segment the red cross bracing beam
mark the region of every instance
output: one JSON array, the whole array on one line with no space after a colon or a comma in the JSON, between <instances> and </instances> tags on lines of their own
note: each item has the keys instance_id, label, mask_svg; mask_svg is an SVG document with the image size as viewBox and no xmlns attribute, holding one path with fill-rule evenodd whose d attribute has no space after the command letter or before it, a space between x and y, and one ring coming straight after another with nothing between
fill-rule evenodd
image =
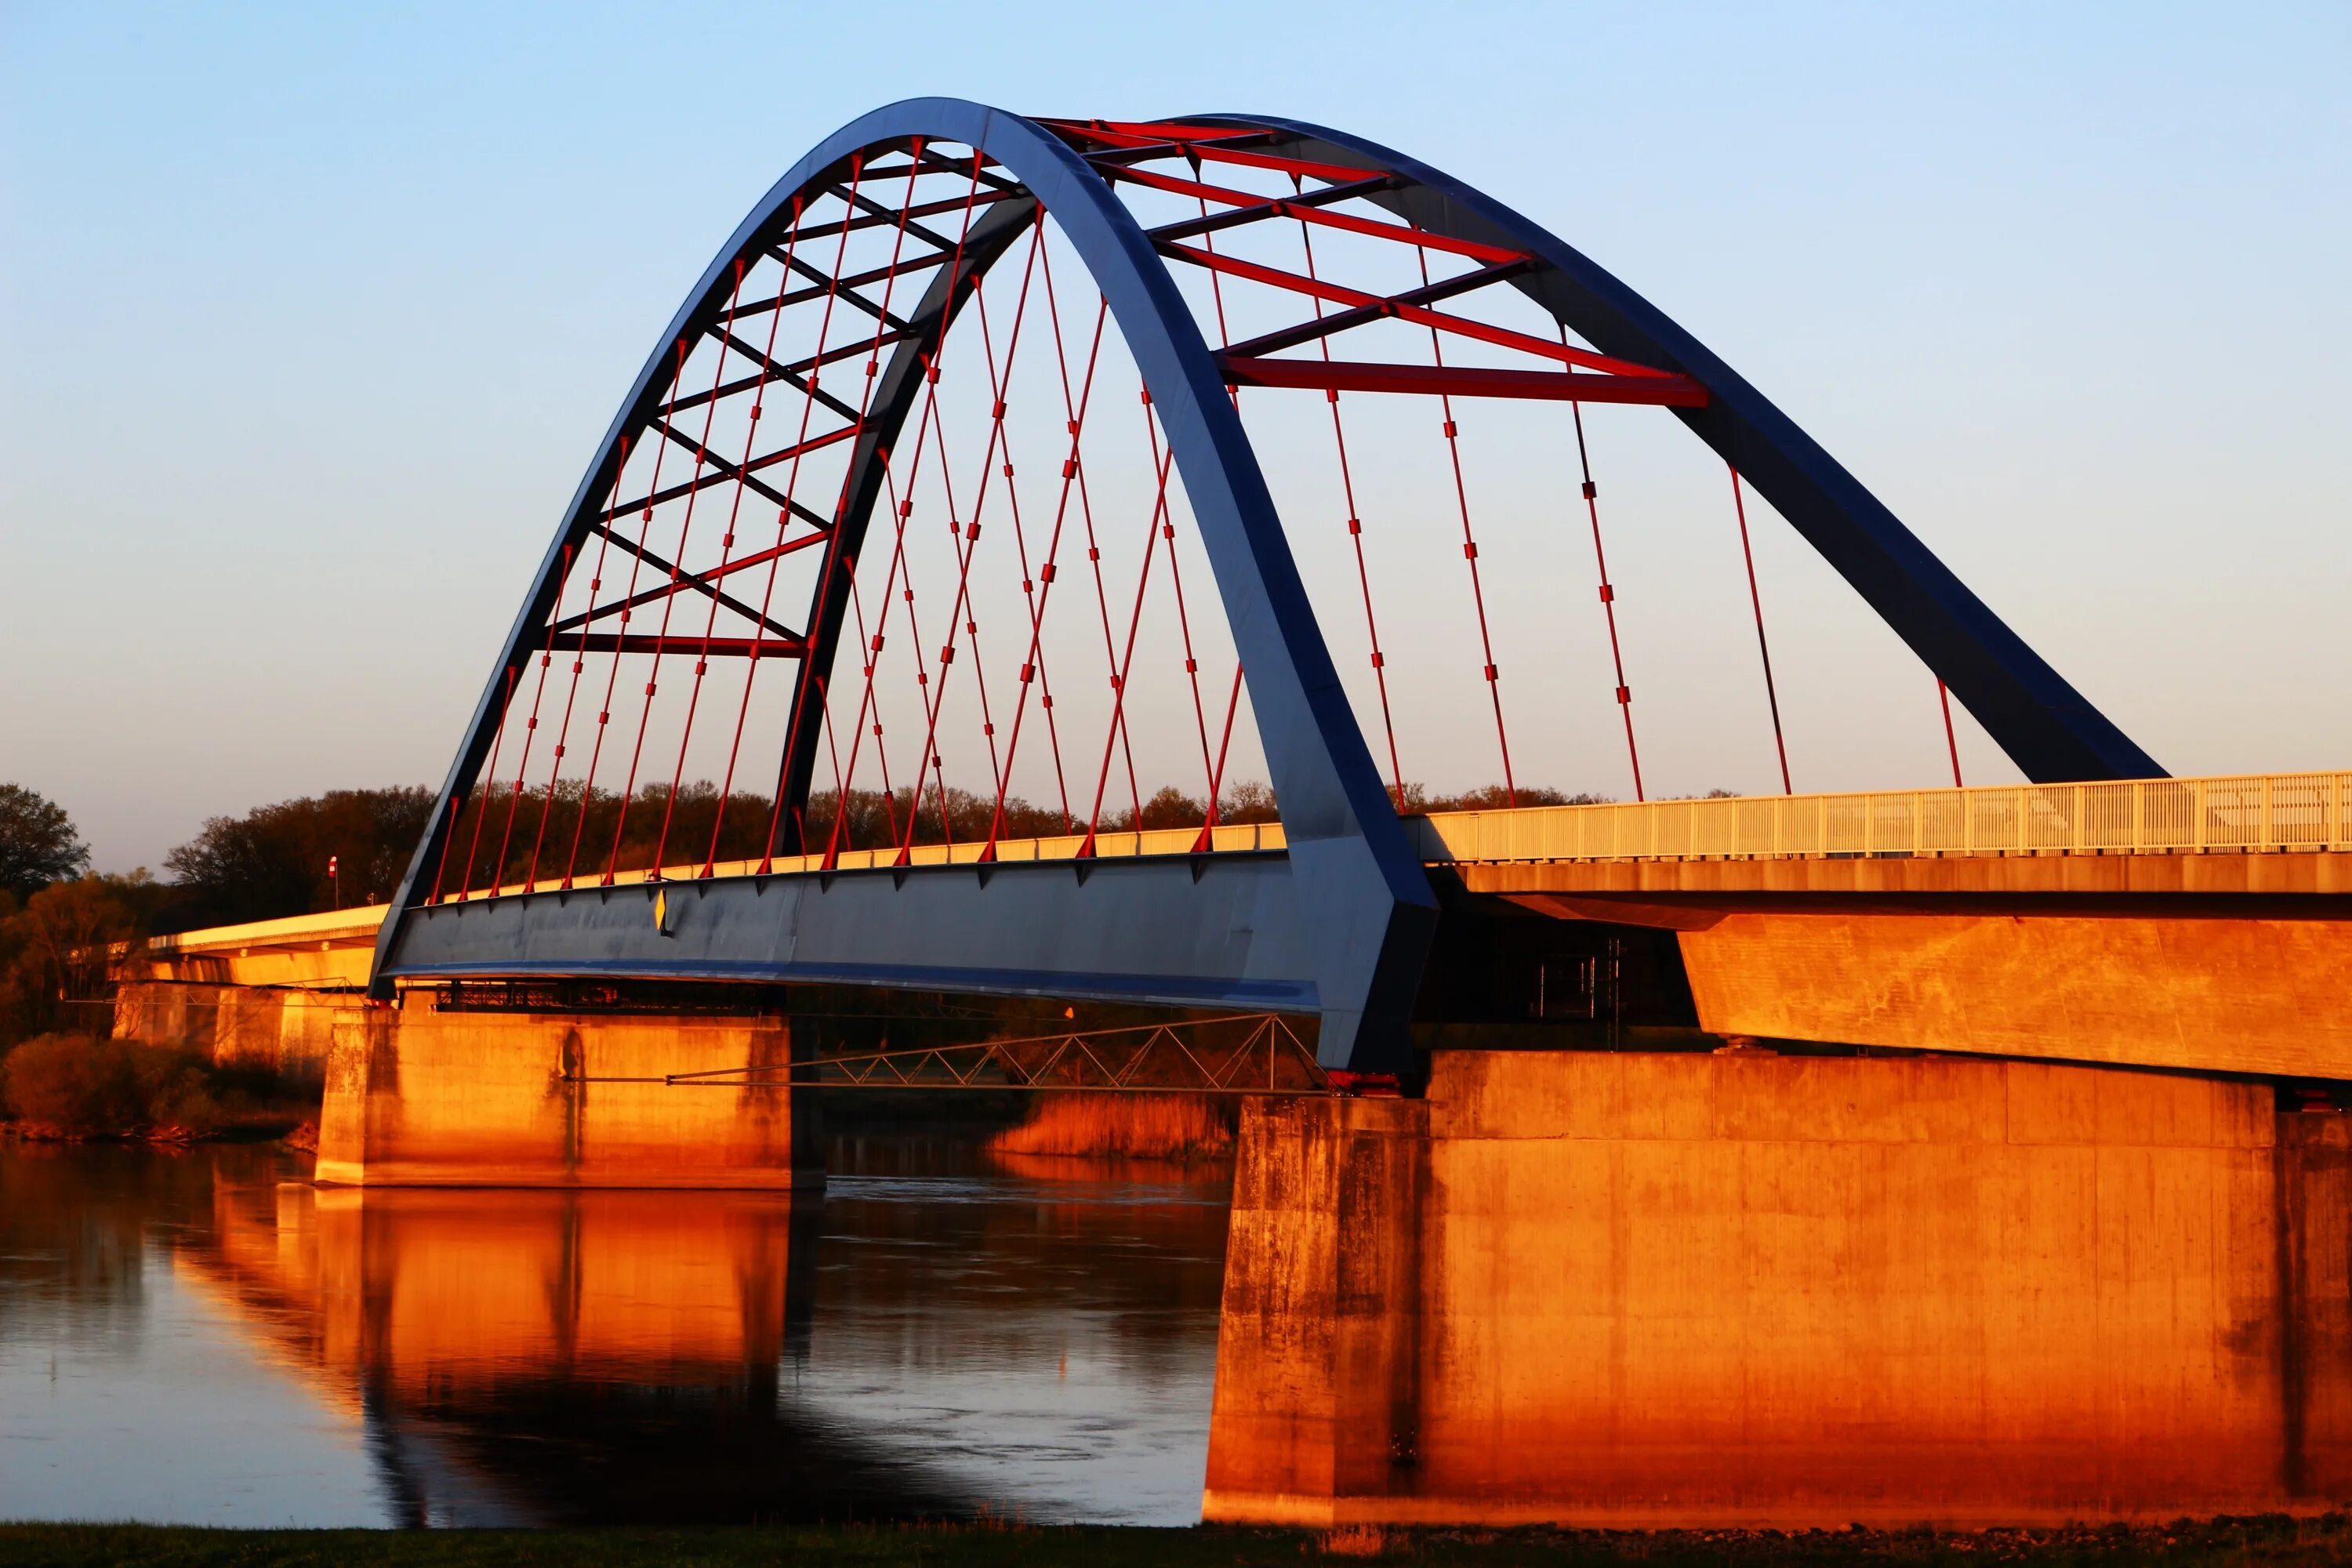
<instances>
[{"instance_id":1,"label":"red cross bracing beam","mask_svg":"<svg viewBox=\"0 0 2352 1568\"><path fill-rule=\"evenodd\" d=\"M1080 150L1107 179L1195 200L1203 215L1150 230L1158 250L1168 258L1339 307L1335 312L1226 348L1220 362L1230 385L1697 407L1708 401L1704 387L1688 376L1505 329L1434 308L1435 303L1520 276L1535 264L1526 253L1332 208L1335 202L1368 196L1394 184L1380 172L1281 156L1262 150L1270 133L1168 123L1046 121ZM1269 219L1391 241L1479 263L1472 272L1388 296L1352 289L1217 253L1211 246L1185 243ZM1560 366L1558 370L1505 369L1274 358L1277 353L1378 321L1398 321L1524 353ZM1152 170L1142 163L1166 157L1272 171L1291 177L1300 189L1293 197L1264 195ZM1304 187L1309 178L1329 182L1311 193Z\"/></svg>"}]
</instances>

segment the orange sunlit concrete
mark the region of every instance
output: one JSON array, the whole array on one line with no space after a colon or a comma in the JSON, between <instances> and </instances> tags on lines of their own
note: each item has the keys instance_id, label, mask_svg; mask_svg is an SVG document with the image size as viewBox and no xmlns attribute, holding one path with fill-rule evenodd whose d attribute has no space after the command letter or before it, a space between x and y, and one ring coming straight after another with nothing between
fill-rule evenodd
<instances>
[{"instance_id":1,"label":"orange sunlit concrete","mask_svg":"<svg viewBox=\"0 0 2352 1568\"><path fill-rule=\"evenodd\" d=\"M2347 1298L2347 1124L2339 1115L2278 1112L2269 1085L2182 1076L1972 1059L1503 1053L1441 1053L1427 1100L1253 1101L1243 1119L1205 1505L1210 1519L1320 1522L1566 1521L1588 1525L2017 1523L2322 1507L2352 1482L2352 1300Z\"/></svg>"},{"instance_id":2,"label":"orange sunlit concrete","mask_svg":"<svg viewBox=\"0 0 2352 1568\"><path fill-rule=\"evenodd\" d=\"M785 1331L791 1200L761 1194L709 1195L684 1207L656 1194L457 1191L356 1191L289 1186L226 1190L216 1196L214 1247L246 1310L277 1321L330 1373L414 1397L494 1386L502 1380L552 1375L646 1380L729 1376L774 1362Z\"/></svg>"},{"instance_id":3,"label":"orange sunlit concrete","mask_svg":"<svg viewBox=\"0 0 2352 1568\"><path fill-rule=\"evenodd\" d=\"M1735 913L1677 937L1701 1027L1717 1034L2336 1079L2352 1074L2352 920L1854 911Z\"/></svg>"},{"instance_id":4,"label":"orange sunlit concrete","mask_svg":"<svg viewBox=\"0 0 2352 1568\"><path fill-rule=\"evenodd\" d=\"M329 1060L316 1180L356 1185L436 1185L782 1188L822 1182L812 1094L781 1083L791 1057L789 1028L777 1019L700 1020L660 1016L437 1012L418 1006L366 1009L339 1016Z\"/></svg>"}]
</instances>

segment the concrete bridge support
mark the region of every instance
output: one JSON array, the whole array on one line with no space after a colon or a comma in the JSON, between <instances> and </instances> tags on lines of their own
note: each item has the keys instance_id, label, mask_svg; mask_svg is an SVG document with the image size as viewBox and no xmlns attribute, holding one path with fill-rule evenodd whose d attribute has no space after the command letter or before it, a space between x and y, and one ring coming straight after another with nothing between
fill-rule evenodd
<instances>
[{"instance_id":1,"label":"concrete bridge support","mask_svg":"<svg viewBox=\"0 0 2352 1568\"><path fill-rule=\"evenodd\" d=\"M2280 1110L2269 1084L2136 1071L1959 1058L1501 1052L1438 1054L1427 1100L1251 1101L1243 1118L1204 1510L1213 1521L1566 1522L1594 1526L2029 1523L2324 1507L2352 1487L2352 1144L2342 1115Z\"/></svg>"},{"instance_id":2,"label":"concrete bridge support","mask_svg":"<svg viewBox=\"0 0 2352 1568\"><path fill-rule=\"evenodd\" d=\"M121 983L115 1001L113 1032L118 1037L169 1046L203 1055L218 1067L260 1068L315 1085L323 1077L337 1020L364 1008L364 999L357 991L329 991L171 980L132 980Z\"/></svg>"},{"instance_id":3,"label":"concrete bridge support","mask_svg":"<svg viewBox=\"0 0 2352 1568\"><path fill-rule=\"evenodd\" d=\"M764 1072L779 1079L791 1058L790 1026L781 1019L722 1019L625 1015L440 1012L416 1005L368 1009L339 1018L328 1067L315 1178L320 1184L358 1185L778 1189L822 1184L822 1148L812 1092L758 1080Z\"/></svg>"}]
</instances>

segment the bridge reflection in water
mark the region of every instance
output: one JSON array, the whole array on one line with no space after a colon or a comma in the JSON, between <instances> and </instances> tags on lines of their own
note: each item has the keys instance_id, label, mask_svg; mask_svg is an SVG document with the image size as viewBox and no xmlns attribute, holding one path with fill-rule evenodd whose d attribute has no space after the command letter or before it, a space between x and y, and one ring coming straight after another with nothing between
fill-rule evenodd
<instances>
[{"instance_id":1,"label":"bridge reflection in water","mask_svg":"<svg viewBox=\"0 0 2352 1568\"><path fill-rule=\"evenodd\" d=\"M1023 1513L1044 1518L1182 1517L1205 1469L1210 1517L1834 1525L1852 1520L1980 1524L2321 1507L2352 1483L2352 1307L2347 1122L2275 1102L2269 1086L2011 1062L1584 1054L1566 1077L1539 1052L1443 1058L1429 1100L1252 1101L1227 1247L1222 1186L1052 1160L950 1173L837 1144L826 1194L390 1190L223 1184L197 1263L257 1336L358 1409L399 1515L418 1522L656 1521Z\"/></svg>"},{"instance_id":2,"label":"bridge reflection in water","mask_svg":"<svg viewBox=\"0 0 2352 1568\"><path fill-rule=\"evenodd\" d=\"M2343 1115L2280 1100L2269 1084L1963 1058L1789 1058L1748 1051L1704 1057L1441 1053L1427 1100L1258 1102L1246 1113L1232 1229L1207 1505L1210 1516L1317 1521L1566 1520L1598 1525L2021 1523L2324 1507L2352 1487L2352 1275L2347 1272L2347 1137Z\"/></svg>"},{"instance_id":3,"label":"bridge reflection in water","mask_svg":"<svg viewBox=\"0 0 2352 1568\"><path fill-rule=\"evenodd\" d=\"M184 1256L220 1285L228 1310L269 1348L357 1411L397 1519L454 1525L929 1518L993 1514L1181 1521L1197 1500L1223 1220L1222 1179L1137 1184L1099 1178L1043 1186L1009 1173L975 1182L968 1156L951 1166L838 1179L828 1203L793 1194L317 1189L299 1184L222 1184L208 1242Z\"/></svg>"}]
</instances>

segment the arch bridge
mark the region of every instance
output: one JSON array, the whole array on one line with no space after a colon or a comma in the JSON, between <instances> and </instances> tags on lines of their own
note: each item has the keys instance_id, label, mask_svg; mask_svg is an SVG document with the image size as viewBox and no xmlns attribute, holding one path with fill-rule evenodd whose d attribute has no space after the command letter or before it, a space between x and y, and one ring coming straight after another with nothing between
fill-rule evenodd
<instances>
[{"instance_id":1,"label":"arch bridge","mask_svg":"<svg viewBox=\"0 0 2352 1568\"><path fill-rule=\"evenodd\" d=\"M2180 894L2339 892L2347 820L2338 774L2288 784L2294 829L2226 827L2015 634L1822 447L1668 316L1549 231L1465 183L1363 138L1292 121L1234 114L1137 121L1029 118L953 100L915 100L873 111L810 151L740 221L662 331L587 464L468 721L433 820L375 941L373 991L488 978L838 984L1312 1016L1325 1070L1410 1078L1410 1024L1450 912L1500 909L1691 936L1764 895L2118 897L2113 867L2153 852L2147 790L2214 865L2275 852L2301 869L2179 882ZM1910 722L1930 776L1958 768L1953 699L2032 783L2007 804L1799 806L1753 544L1776 515L1854 595L1872 637L1856 666L1919 661ZM1717 602L1676 607L1663 578L1620 598L1606 549L1665 517L1708 519ZM1652 803L1662 775L1737 744L1781 798ZM1733 617L1742 659L1691 676L1669 613ZM2061 879L1935 868L2054 858L2094 868ZM2077 790L2126 780L2124 837ZM1535 778L1600 781L1619 805L1576 805ZM1633 479L1602 489L1613 441ZM1483 790L1433 801L1417 778ZM1811 863L1803 886L1754 868ZM1643 656L1669 674L1637 687Z\"/></svg>"}]
</instances>

